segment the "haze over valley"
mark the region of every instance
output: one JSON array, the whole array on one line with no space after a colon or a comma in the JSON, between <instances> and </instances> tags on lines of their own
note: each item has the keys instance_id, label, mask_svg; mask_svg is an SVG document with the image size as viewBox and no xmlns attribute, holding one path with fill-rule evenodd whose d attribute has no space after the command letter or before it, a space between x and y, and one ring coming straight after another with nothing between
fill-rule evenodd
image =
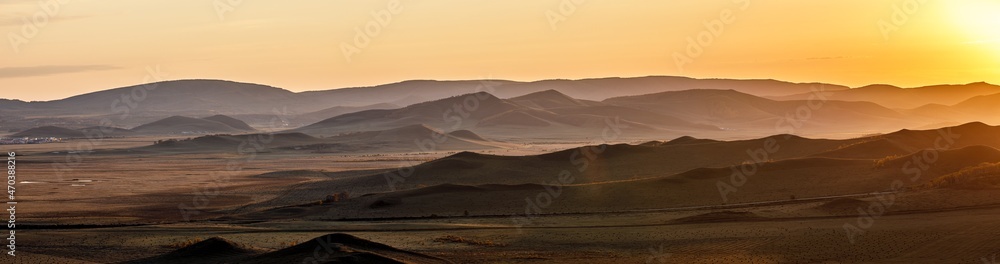
<instances>
[{"instance_id":1,"label":"haze over valley","mask_svg":"<svg viewBox=\"0 0 1000 264\"><path fill-rule=\"evenodd\" d=\"M111 1L13 0L0 3L0 33L7 37L0 51L0 150L7 158L6 230L0 263L250 264L281 263L335 264L360 263L997 263L1000 245L1000 92L999 3L985 0L915 1L765 1L731 0L630 2L565 0L488 2L443 1Z\"/></svg>"}]
</instances>

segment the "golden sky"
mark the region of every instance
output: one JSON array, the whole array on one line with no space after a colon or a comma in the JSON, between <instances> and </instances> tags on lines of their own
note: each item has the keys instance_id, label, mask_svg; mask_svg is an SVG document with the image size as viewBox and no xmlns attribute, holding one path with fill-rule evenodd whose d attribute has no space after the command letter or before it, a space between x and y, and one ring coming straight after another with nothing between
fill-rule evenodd
<instances>
[{"instance_id":1,"label":"golden sky","mask_svg":"<svg viewBox=\"0 0 1000 264\"><path fill-rule=\"evenodd\" d=\"M51 100L93 91L138 84L151 79L146 69L159 68L165 79L221 79L265 84L298 91L374 85L412 79L467 79L492 78L518 80L567 79L620 76L675 75L698 77L773 79L801 82L819 81L854 86L883 83L906 86L984 81L1000 84L1000 15L1000 0L894 0L782 1L742 0L630 1L594 0L496 1L441 0L429 1L340 1L318 0L286 1L221 0L6 0L0 3L0 75L0 98Z\"/></svg>"}]
</instances>

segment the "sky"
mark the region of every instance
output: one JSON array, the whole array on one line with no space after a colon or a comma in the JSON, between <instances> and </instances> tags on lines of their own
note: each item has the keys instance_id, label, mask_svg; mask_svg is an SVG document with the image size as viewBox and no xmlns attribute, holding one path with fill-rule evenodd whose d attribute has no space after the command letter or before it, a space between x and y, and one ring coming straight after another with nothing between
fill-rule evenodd
<instances>
[{"instance_id":1,"label":"sky","mask_svg":"<svg viewBox=\"0 0 1000 264\"><path fill-rule=\"evenodd\" d=\"M1000 15L1000 0L870 0L798 1L727 0L639 1L579 0L495 1L444 0L428 1L373 0L367 1L141 0L4 0L0 8L0 97L27 100L53 100L84 93L162 80L193 79L219 79L264 84L295 91L320 90L383 84L414 79L454 80L491 78L523 81L664 75L703 78L772 79L796 82L825 82L857 87L875 83L911 87L936 84L957 84L984 81L1000 85Z\"/></svg>"}]
</instances>

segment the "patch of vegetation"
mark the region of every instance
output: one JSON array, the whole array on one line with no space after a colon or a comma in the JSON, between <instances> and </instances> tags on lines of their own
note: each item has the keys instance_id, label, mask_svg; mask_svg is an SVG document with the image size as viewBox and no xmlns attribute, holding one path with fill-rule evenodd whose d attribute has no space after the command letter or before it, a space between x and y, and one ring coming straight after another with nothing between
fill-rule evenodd
<instances>
[{"instance_id":1,"label":"patch of vegetation","mask_svg":"<svg viewBox=\"0 0 1000 264\"><path fill-rule=\"evenodd\" d=\"M434 242L449 243L460 243L474 246L495 247L505 247L509 245L507 244L501 243L490 240L477 240L465 238L453 235L447 235L433 239Z\"/></svg>"},{"instance_id":2,"label":"patch of vegetation","mask_svg":"<svg viewBox=\"0 0 1000 264\"><path fill-rule=\"evenodd\" d=\"M942 176L932 180L925 187L936 188L947 188L988 189L1000 188L1000 163L984 163L979 165L965 168L959 171Z\"/></svg>"},{"instance_id":3,"label":"patch of vegetation","mask_svg":"<svg viewBox=\"0 0 1000 264\"><path fill-rule=\"evenodd\" d=\"M874 169L879 169L885 166L887 162L897 159L902 157L902 155L891 155L874 161L873 168Z\"/></svg>"}]
</instances>

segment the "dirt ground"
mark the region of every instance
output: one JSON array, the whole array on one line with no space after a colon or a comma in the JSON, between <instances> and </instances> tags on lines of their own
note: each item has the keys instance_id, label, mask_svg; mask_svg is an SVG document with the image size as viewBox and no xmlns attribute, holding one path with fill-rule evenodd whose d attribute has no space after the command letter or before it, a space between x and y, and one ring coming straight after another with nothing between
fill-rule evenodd
<instances>
[{"instance_id":1,"label":"dirt ground","mask_svg":"<svg viewBox=\"0 0 1000 264\"><path fill-rule=\"evenodd\" d=\"M313 154L307 153L208 154L159 153L155 154L101 153L82 153L78 162L67 162L66 150L73 142L18 147L18 256L11 263L115 263L159 255L177 249L176 244L218 236L265 250L286 248L329 233L345 233L406 250L443 258L458 263L991 263L1000 251L1000 206L984 202L971 207L929 194L908 200L902 198L889 215L877 217L859 232L848 232L844 225L859 225L858 215L851 212L852 202L866 204L876 198L862 197L847 202L846 213L815 212L835 199L727 208L701 208L639 212L616 212L583 214L539 215L526 224L501 216L342 221L309 221L293 219L258 221L237 220L234 216L291 205L304 200L321 199L329 177L352 177L352 171L395 168L437 158L450 153L405 153L374 155ZM527 155L567 148L571 145L552 144L505 151L496 154ZM104 147L117 149L146 145L149 139L119 139L106 141ZM259 177L273 171L316 170L326 174ZM999 196L994 190L962 194L977 199ZM927 209L910 201L936 200L941 203ZM54 164L67 165L69 169L60 172Z\"/></svg>"}]
</instances>

